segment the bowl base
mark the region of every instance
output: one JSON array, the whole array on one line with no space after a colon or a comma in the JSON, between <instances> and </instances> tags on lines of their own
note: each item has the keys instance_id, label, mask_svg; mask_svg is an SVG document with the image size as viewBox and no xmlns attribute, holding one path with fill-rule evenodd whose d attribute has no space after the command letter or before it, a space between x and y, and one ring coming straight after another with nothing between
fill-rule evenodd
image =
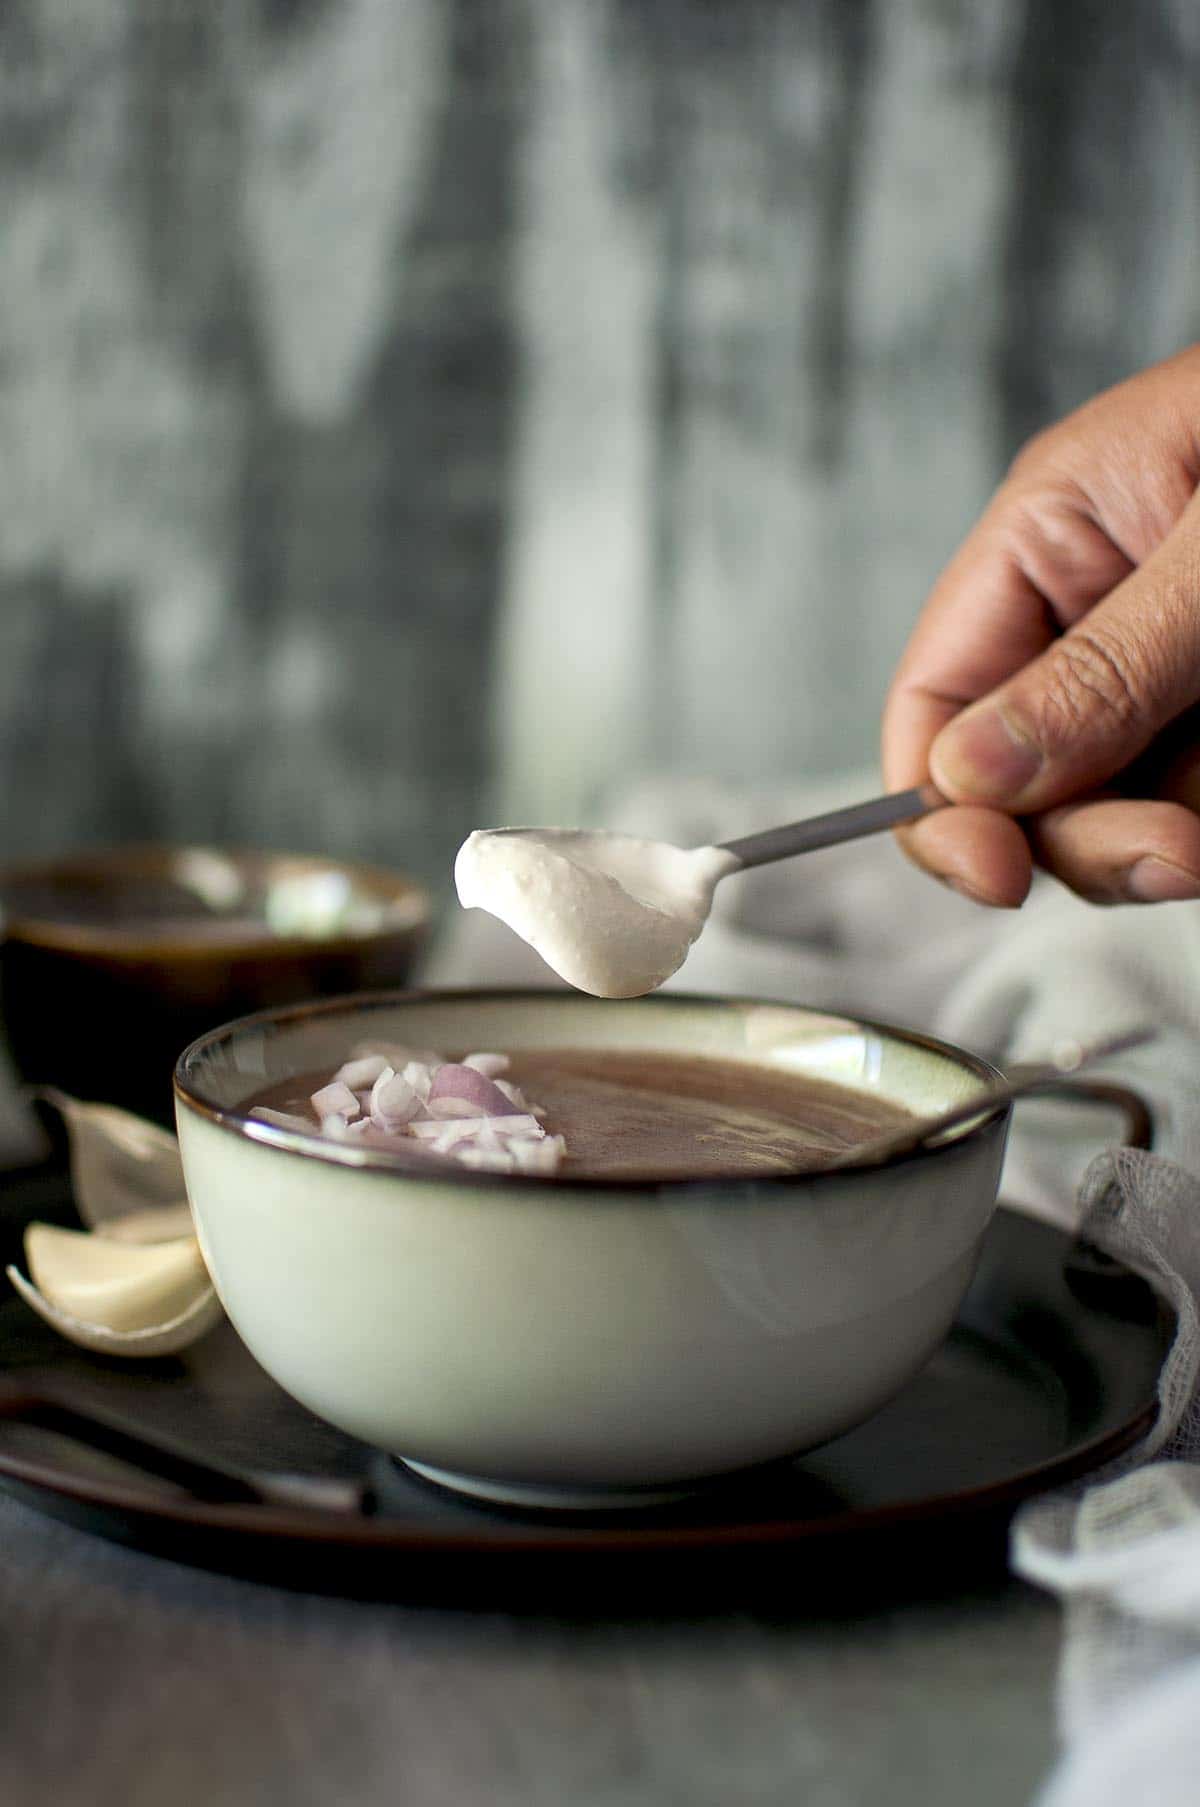
<instances>
[{"instance_id":1,"label":"bowl base","mask_svg":"<svg viewBox=\"0 0 1200 1807\"><path fill-rule=\"evenodd\" d=\"M626 1511L671 1504L688 1498L712 1484L702 1480L659 1487L623 1488L562 1486L494 1480L446 1470L397 1456L395 1461L405 1470L436 1486L483 1502L542 1511Z\"/></svg>"}]
</instances>

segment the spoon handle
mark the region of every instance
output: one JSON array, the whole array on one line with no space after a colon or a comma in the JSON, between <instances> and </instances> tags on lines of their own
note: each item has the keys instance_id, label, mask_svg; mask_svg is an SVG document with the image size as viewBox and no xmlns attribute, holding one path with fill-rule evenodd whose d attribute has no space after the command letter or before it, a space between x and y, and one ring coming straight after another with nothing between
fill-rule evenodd
<instances>
[{"instance_id":1,"label":"spoon handle","mask_svg":"<svg viewBox=\"0 0 1200 1807\"><path fill-rule=\"evenodd\" d=\"M903 1127L852 1147L828 1164L827 1171L876 1164L914 1150L940 1136L989 1114L992 1110L1056 1084L1096 1062L1144 1045L1154 1039L1156 1032L1152 1027L1136 1027L1087 1045L1066 1041L1047 1060L1014 1067L1007 1078L980 1089L974 1096L934 1115L918 1118Z\"/></svg>"},{"instance_id":2,"label":"spoon handle","mask_svg":"<svg viewBox=\"0 0 1200 1807\"><path fill-rule=\"evenodd\" d=\"M945 800L931 784L859 804L720 844L749 868L860 838L921 817L945 805Z\"/></svg>"},{"instance_id":3,"label":"spoon handle","mask_svg":"<svg viewBox=\"0 0 1200 1807\"><path fill-rule=\"evenodd\" d=\"M192 1498L215 1504L258 1505L320 1511L360 1512L370 1505L365 1486L353 1479L255 1470L231 1464L156 1430L151 1432L85 1397L72 1397L71 1388L52 1377L33 1374L0 1383L0 1421L34 1424L72 1439L86 1448L108 1454L186 1490Z\"/></svg>"}]
</instances>

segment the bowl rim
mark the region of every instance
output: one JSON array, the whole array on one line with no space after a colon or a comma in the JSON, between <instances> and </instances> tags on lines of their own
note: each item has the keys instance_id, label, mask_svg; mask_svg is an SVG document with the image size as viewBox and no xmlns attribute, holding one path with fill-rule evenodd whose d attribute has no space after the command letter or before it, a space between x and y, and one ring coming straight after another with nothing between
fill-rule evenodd
<instances>
[{"instance_id":1,"label":"bowl rim","mask_svg":"<svg viewBox=\"0 0 1200 1807\"><path fill-rule=\"evenodd\" d=\"M387 1151L300 1133L250 1117L243 1111L213 1104L200 1095L184 1069L210 1046L237 1031L345 1011L349 1006L376 1008L414 1003L574 1001L581 995L559 987L495 987L463 986L373 990L261 1010L221 1025L196 1038L179 1055L172 1080L176 1103L226 1132L281 1153L355 1170L389 1173L420 1186L471 1186L572 1191L626 1195L719 1194L743 1201L747 1194L795 1188L816 1182L828 1185L934 1158L1005 1129L1012 1110L1011 1101L996 1105L931 1147L921 1146L849 1168L724 1178L679 1177L650 1180L558 1173L551 1175L487 1171L450 1162L424 1173ZM657 1006L732 1009L788 1009L823 1016L838 1016L855 1027L946 1057L990 1084L1005 1076L986 1059L939 1037L835 1009L760 998L671 991L652 995Z\"/></svg>"},{"instance_id":2,"label":"bowl rim","mask_svg":"<svg viewBox=\"0 0 1200 1807\"><path fill-rule=\"evenodd\" d=\"M427 930L432 918L433 900L425 885L406 873L370 863L284 849L230 846L204 841L157 842L141 841L109 845L0 866L0 941L81 958L153 964L169 962L347 953ZM172 862L194 855L219 857L246 872L279 868L286 872L342 872L362 889L391 900L388 908L404 907L404 912L372 929L316 935L274 932L264 922L232 935L204 936L181 930L148 935L144 927L57 920L19 906L3 913L4 889L31 882L163 874Z\"/></svg>"}]
</instances>

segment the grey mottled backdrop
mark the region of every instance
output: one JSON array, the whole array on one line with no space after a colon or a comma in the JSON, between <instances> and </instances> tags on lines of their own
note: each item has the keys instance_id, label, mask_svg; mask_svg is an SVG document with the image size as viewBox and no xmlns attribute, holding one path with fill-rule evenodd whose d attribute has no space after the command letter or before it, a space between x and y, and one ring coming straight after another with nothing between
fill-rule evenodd
<instances>
[{"instance_id":1,"label":"grey mottled backdrop","mask_svg":"<svg viewBox=\"0 0 1200 1807\"><path fill-rule=\"evenodd\" d=\"M347 0L0 0L0 857L128 836L199 836L365 853L437 874L478 816L569 819L593 812L606 785L651 767L739 778L822 771L871 756L885 679L926 586L1024 434L1094 389L1200 333L1200 7L1190 0Z\"/></svg>"}]
</instances>

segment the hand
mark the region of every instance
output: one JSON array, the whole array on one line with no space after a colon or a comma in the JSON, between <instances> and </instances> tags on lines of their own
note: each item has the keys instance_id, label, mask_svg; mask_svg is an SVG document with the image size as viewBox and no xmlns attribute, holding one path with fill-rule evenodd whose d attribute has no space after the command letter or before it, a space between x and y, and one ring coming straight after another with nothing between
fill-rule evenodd
<instances>
[{"instance_id":1,"label":"hand","mask_svg":"<svg viewBox=\"0 0 1200 1807\"><path fill-rule=\"evenodd\" d=\"M933 591L898 668L885 709L883 739L885 780L895 790L932 780L955 805L903 830L900 839L919 865L979 901L1014 908L1026 897L1035 861L1093 902L1147 902L1200 897L1200 715L1188 717L1200 694L1200 349L1196 347L1098 397L1029 444Z\"/></svg>"}]
</instances>

